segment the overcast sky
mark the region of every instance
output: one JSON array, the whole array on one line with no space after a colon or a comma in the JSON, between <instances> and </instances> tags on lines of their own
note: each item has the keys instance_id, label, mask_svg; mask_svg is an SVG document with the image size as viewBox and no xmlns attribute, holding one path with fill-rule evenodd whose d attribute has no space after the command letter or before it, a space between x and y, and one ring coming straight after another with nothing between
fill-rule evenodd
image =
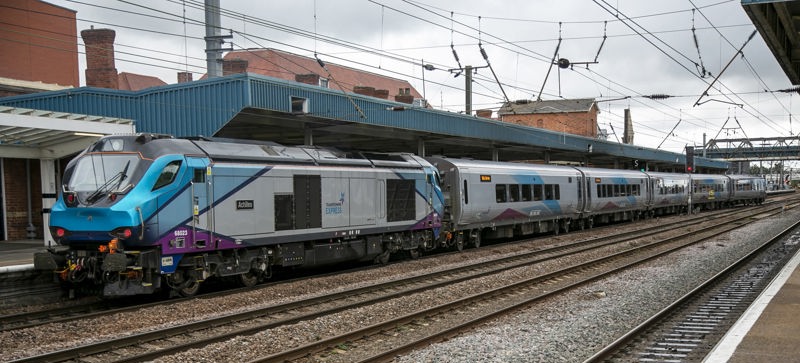
<instances>
[{"instance_id":1,"label":"overcast sky","mask_svg":"<svg viewBox=\"0 0 800 363\"><path fill-rule=\"evenodd\" d=\"M409 80L436 108L458 113L465 110L463 75L456 77L448 69L486 66L478 44L483 47L502 87L502 91L488 67L477 70L472 109L489 108L497 110L504 100L503 89L510 100L537 99L544 84L541 99L597 98L600 108L599 127L608 130L612 142L622 137L624 108L631 108L636 144L681 153L685 145L702 146L704 132L708 138L728 138L790 136L799 132L794 118L800 99L790 93L768 92L792 87L758 33L744 48L742 57L735 54L755 29L739 1L709 0L642 1L638 0L510 0L506 1L382 0L307 0L273 1L221 0L223 28L233 35L229 45L234 49L255 48L275 48L307 56L317 53L322 60ZM176 72L189 70L197 80L205 71L203 0L92 0L82 1L52 0L48 1L77 11L78 31L91 27L116 29L117 71L154 75L169 83L176 83ZM551 61L558 46L557 56L578 64L564 70L553 66L545 83ZM698 106L693 107L702 93L731 59L735 59ZM672 98L653 100L642 96L668 94ZM423 72L422 63L435 65L436 70ZM81 69L85 68L84 54L80 54Z\"/></svg>"}]
</instances>

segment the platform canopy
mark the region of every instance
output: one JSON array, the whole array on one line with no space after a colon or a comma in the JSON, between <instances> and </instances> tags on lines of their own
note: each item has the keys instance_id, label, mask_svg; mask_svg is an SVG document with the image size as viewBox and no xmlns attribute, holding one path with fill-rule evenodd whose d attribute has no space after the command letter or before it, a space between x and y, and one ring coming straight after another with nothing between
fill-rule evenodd
<instances>
[{"instance_id":1,"label":"platform canopy","mask_svg":"<svg viewBox=\"0 0 800 363\"><path fill-rule=\"evenodd\" d=\"M50 159L62 158L79 152L87 147L101 136L115 134L127 134L135 132L135 123L129 119L105 117L0 106L0 157L7 158Z\"/></svg>"}]
</instances>

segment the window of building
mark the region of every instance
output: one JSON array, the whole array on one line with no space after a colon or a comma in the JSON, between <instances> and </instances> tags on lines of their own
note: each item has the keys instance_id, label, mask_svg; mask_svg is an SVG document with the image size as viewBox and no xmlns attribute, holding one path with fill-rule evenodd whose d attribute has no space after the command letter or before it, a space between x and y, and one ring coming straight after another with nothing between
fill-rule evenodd
<instances>
[{"instance_id":1,"label":"window of building","mask_svg":"<svg viewBox=\"0 0 800 363\"><path fill-rule=\"evenodd\" d=\"M292 96L291 99L291 110L290 110L292 114L305 114L309 113L309 103L308 99L300 97L296 97Z\"/></svg>"}]
</instances>

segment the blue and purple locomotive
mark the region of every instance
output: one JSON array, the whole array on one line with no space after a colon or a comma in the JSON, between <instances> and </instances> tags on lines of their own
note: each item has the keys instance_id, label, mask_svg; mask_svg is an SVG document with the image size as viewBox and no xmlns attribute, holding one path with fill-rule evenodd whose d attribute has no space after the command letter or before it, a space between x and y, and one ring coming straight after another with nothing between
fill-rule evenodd
<instances>
[{"instance_id":1,"label":"blue and purple locomotive","mask_svg":"<svg viewBox=\"0 0 800 363\"><path fill-rule=\"evenodd\" d=\"M50 231L60 248L34 255L35 269L55 270L62 280L74 286L85 285L102 289L102 294L108 296L147 294L159 291L170 291L186 296L195 294L202 281L212 277L233 276L245 285L252 285L269 276L274 266L317 266L348 261L386 261L393 252L433 249L441 224L443 197L439 188L437 171L425 160L409 154L349 154L328 148L294 147L248 141L196 139L176 139L166 135L141 135L103 137L71 161L64 172L62 190L51 214Z\"/></svg>"}]
</instances>

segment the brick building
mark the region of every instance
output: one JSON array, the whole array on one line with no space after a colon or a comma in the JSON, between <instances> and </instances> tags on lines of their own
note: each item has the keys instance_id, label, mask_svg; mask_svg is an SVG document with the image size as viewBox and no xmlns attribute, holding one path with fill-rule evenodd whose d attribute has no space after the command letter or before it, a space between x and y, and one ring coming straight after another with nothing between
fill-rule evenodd
<instances>
[{"instance_id":1,"label":"brick building","mask_svg":"<svg viewBox=\"0 0 800 363\"><path fill-rule=\"evenodd\" d=\"M0 40L0 97L63 89L79 86L76 11L36 0L5 0L0 13L0 20L4 25L3 35ZM32 159L0 157L0 240L9 239L40 238L43 234L41 177L39 160ZM8 142L6 134L0 142Z\"/></svg>"},{"instance_id":2,"label":"brick building","mask_svg":"<svg viewBox=\"0 0 800 363\"><path fill-rule=\"evenodd\" d=\"M78 48L76 12L38 0L8 0L3 3L0 19L5 25L3 35L0 39L0 97L26 94L65 89L79 86ZM45 160L35 159L22 152L17 153L4 150L0 155L0 241L44 237L49 208L56 195L55 189L43 191L43 184L54 188L53 175L57 180L71 156L64 158L60 156ZM87 62L87 86L133 90L167 84L154 77L125 73L118 73L115 67L113 49L114 31L107 29L91 29L81 32L86 46ZM30 149L26 141L37 135L58 134L58 131L28 128L18 122L0 125L5 130L0 135L0 147L19 147ZM29 111L0 110L3 115L12 118L15 113ZM61 130L65 140L75 137ZM82 131L74 127L71 131ZM53 122L66 122L61 119Z\"/></svg>"},{"instance_id":3,"label":"brick building","mask_svg":"<svg viewBox=\"0 0 800 363\"><path fill-rule=\"evenodd\" d=\"M0 39L0 77L69 87L79 87L76 11L37 0L4 0L0 14L0 21L3 25L3 35Z\"/></svg>"},{"instance_id":4,"label":"brick building","mask_svg":"<svg viewBox=\"0 0 800 363\"><path fill-rule=\"evenodd\" d=\"M597 117L599 110L594 99L574 99L566 100L528 101L529 100L516 101L505 103L497 113L501 121L573 134L587 137L596 138L598 130Z\"/></svg>"},{"instance_id":5,"label":"brick building","mask_svg":"<svg viewBox=\"0 0 800 363\"><path fill-rule=\"evenodd\" d=\"M411 104L416 100L422 99L421 95L408 81L381 75L331 63L326 64L327 71L321 67L316 59L274 49L252 49L232 51L225 54L223 58L223 75L249 72L286 80L315 85L327 88L336 89L359 94Z\"/></svg>"}]
</instances>

